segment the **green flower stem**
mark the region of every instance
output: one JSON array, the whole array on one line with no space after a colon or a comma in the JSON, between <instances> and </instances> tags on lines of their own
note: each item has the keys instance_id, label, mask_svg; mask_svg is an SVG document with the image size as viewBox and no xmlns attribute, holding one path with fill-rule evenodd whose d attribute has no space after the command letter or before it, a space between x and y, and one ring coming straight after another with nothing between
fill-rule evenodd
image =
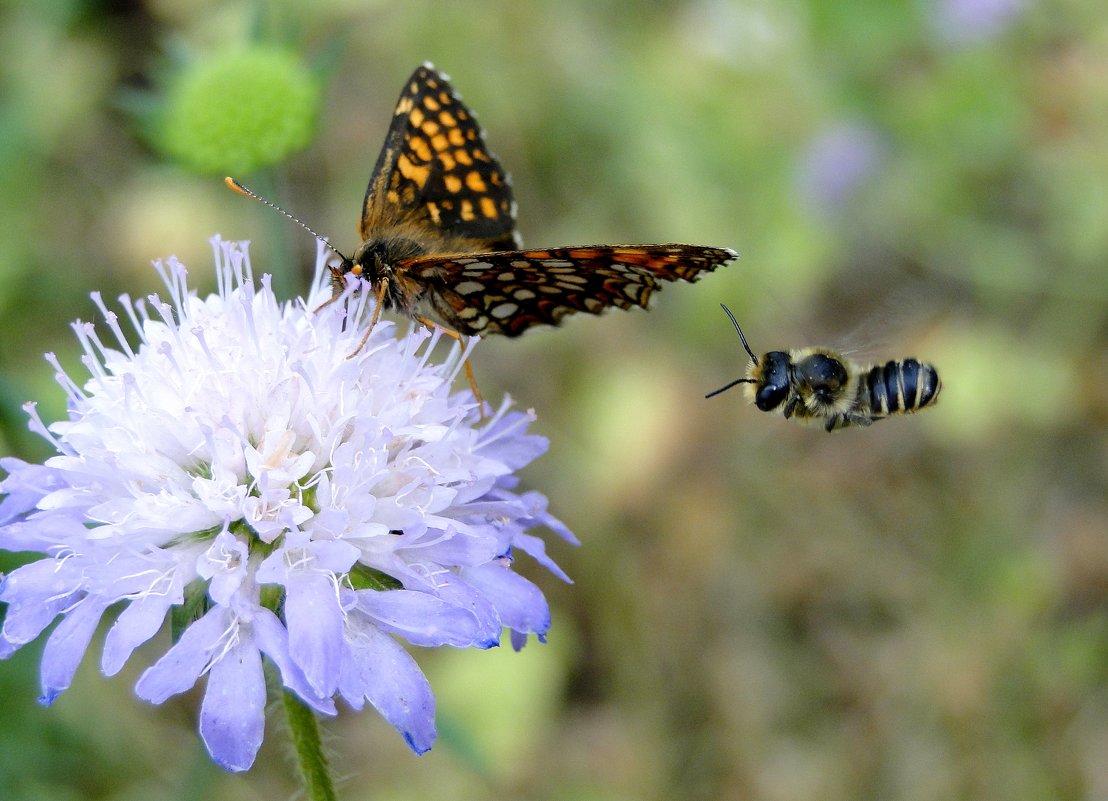
<instances>
[{"instance_id":1,"label":"green flower stem","mask_svg":"<svg viewBox=\"0 0 1108 801\"><path fill-rule=\"evenodd\" d=\"M327 759L322 749L319 724L315 714L290 691L284 689L283 698L290 732L304 781L306 798L312 801L337 801Z\"/></svg>"}]
</instances>

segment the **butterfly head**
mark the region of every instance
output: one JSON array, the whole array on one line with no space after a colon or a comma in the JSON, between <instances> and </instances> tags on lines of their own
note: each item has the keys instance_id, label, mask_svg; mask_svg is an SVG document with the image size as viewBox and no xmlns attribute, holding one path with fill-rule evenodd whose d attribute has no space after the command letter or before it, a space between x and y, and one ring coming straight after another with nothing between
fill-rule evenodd
<instances>
[{"instance_id":1,"label":"butterfly head","mask_svg":"<svg viewBox=\"0 0 1108 801\"><path fill-rule=\"evenodd\" d=\"M337 299L345 289L348 275L368 283L386 308L398 309L411 314L421 294L419 285L406 276L404 262L425 255L428 249L415 240L400 236L386 236L367 240L358 247L352 258L342 257L339 265L330 267L333 298Z\"/></svg>"},{"instance_id":2,"label":"butterfly head","mask_svg":"<svg viewBox=\"0 0 1108 801\"><path fill-rule=\"evenodd\" d=\"M398 236L390 236L380 238L372 238L362 243L355 252L352 259L344 259L338 268L343 275L352 274L367 281L372 285L376 285L380 280L394 278L398 262L419 257L428 250L415 240Z\"/></svg>"}]
</instances>

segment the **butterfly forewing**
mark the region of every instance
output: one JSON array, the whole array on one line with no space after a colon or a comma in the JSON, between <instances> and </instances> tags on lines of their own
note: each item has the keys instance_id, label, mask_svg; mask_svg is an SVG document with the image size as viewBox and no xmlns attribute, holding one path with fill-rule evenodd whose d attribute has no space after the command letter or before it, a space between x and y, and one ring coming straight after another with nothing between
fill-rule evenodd
<instances>
[{"instance_id":1,"label":"butterfly forewing","mask_svg":"<svg viewBox=\"0 0 1108 801\"><path fill-rule=\"evenodd\" d=\"M430 240L441 239L450 243L450 251L476 252L509 249L520 246L515 230L514 203L508 177L485 144L483 131L450 86L446 77L428 64L418 67L408 80L400 96L364 200L359 230L363 240L369 240L396 226L424 232Z\"/></svg>"},{"instance_id":2,"label":"butterfly forewing","mask_svg":"<svg viewBox=\"0 0 1108 801\"><path fill-rule=\"evenodd\" d=\"M425 257L398 263L398 271L425 288L423 298L447 325L466 335L500 334L515 337L534 325L555 324L572 312L599 313L609 308L645 307L660 281L695 281L702 272L708 272L736 257L729 249L678 244L630 246L610 245L485 253L462 256Z\"/></svg>"}]
</instances>

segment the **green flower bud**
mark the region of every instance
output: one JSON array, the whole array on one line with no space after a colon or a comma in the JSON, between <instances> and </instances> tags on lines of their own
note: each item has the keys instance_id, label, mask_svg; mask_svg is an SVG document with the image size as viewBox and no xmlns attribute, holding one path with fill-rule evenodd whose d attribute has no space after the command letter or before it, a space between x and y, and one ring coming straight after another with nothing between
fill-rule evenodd
<instances>
[{"instance_id":1,"label":"green flower bud","mask_svg":"<svg viewBox=\"0 0 1108 801\"><path fill-rule=\"evenodd\" d=\"M161 148L188 168L202 173L241 174L279 162L308 144L314 131L320 102L321 88L315 78L293 54L269 47L253 47L246 50L205 58L182 70L169 87L157 139Z\"/></svg>"}]
</instances>

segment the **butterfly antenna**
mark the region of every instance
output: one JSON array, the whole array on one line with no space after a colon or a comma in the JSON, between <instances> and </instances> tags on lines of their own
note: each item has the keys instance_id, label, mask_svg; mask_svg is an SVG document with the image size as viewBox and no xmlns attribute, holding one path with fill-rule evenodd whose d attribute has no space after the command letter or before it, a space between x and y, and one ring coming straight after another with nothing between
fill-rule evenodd
<instances>
[{"instance_id":1,"label":"butterfly antenna","mask_svg":"<svg viewBox=\"0 0 1108 801\"><path fill-rule=\"evenodd\" d=\"M253 199L275 210L307 231L343 260L347 261L346 257L339 251L323 236L299 219L281 207L259 195L228 175L224 180L228 188L240 194Z\"/></svg>"},{"instance_id":2,"label":"butterfly antenna","mask_svg":"<svg viewBox=\"0 0 1108 801\"><path fill-rule=\"evenodd\" d=\"M727 306L721 303L721 306L732 322L739 336L744 348L750 357L754 365L758 365L758 359L750 347L746 339L736 318ZM747 378L739 378L718 389L706 394L704 398L709 398L719 394L741 383L756 383L755 379Z\"/></svg>"}]
</instances>

